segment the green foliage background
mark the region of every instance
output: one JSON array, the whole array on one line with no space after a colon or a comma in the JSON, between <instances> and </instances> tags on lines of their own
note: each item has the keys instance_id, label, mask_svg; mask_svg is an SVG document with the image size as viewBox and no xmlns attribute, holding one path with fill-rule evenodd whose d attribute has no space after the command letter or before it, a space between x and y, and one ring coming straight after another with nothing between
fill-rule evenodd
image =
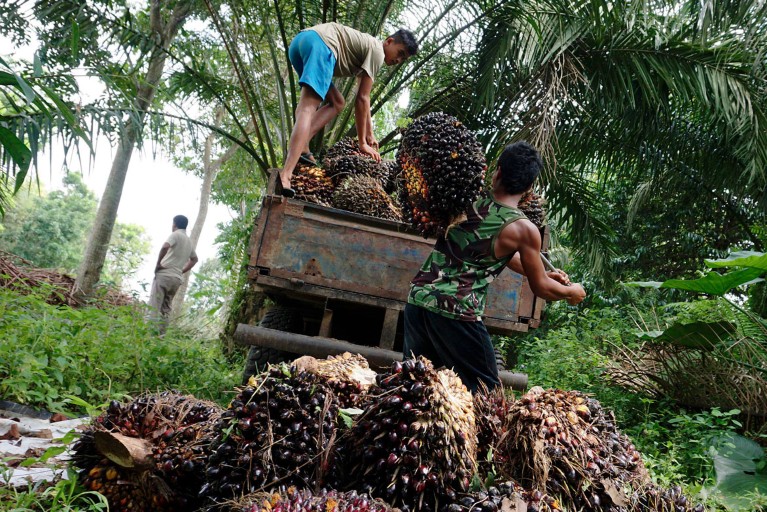
<instances>
[{"instance_id":1,"label":"green foliage background","mask_svg":"<svg viewBox=\"0 0 767 512\"><path fill-rule=\"evenodd\" d=\"M110 399L154 391L175 389L226 404L233 388L241 376L242 361L223 358L220 343L214 339L200 339L196 333L172 330L164 337L157 337L155 329L144 320L145 310L138 306L125 306L101 309L90 307L80 309L62 308L47 305L39 294L21 295L0 289L0 396L7 400L70 414L87 413L81 407L69 404L69 396L77 397L94 406L107 403Z\"/></svg>"}]
</instances>

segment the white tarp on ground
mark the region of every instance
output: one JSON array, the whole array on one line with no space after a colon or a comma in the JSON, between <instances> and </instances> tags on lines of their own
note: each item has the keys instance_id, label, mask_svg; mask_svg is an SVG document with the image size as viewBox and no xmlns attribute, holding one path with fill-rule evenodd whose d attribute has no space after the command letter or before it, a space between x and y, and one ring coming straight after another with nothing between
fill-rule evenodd
<instances>
[{"instance_id":1,"label":"white tarp on ground","mask_svg":"<svg viewBox=\"0 0 767 512\"><path fill-rule=\"evenodd\" d=\"M67 476L65 471L69 457L68 450L49 458L45 463L37 462L28 467L17 465L18 461L30 458L39 458L49 448L63 446L61 440L68 432L75 431L80 432L82 426L89 422L89 418L80 418L57 422L35 418L0 410L0 437L6 437L13 430L21 436L17 439L0 439L0 485L8 485L12 487L25 487L29 484L44 481L51 481L57 475Z\"/></svg>"}]
</instances>

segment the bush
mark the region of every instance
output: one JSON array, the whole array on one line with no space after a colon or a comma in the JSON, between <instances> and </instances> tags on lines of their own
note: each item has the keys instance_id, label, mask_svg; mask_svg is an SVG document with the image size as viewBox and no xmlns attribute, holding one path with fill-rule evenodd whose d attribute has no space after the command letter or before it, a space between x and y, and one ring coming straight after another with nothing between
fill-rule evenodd
<instances>
[{"instance_id":1,"label":"bush","mask_svg":"<svg viewBox=\"0 0 767 512\"><path fill-rule=\"evenodd\" d=\"M138 394L142 392L175 389L203 398L226 403L240 376L242 364L233 365L226 360L217 341L196 339L193 333L171 330L161 339L143 319L143 308L136 306L122 306L105 309L56 307L46 304L40 294L22 295L6 290L0 290L0 396L12 401L63 413L85 413L67 397L73 397L90 404L103 404L112 398Z\"/></svg>"}]
</instances>

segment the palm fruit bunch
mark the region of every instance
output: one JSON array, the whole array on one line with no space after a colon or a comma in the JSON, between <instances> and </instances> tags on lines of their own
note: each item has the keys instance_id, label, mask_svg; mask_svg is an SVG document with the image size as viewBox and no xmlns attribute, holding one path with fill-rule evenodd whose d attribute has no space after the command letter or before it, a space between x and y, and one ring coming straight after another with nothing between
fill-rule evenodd
<instances>
[{"instance_id":1,"label":"palm fruit bunch","mask_svg":"<svg viewBox=\"0 0 767 512\"><path fill-rule=\"evenodd\" d=\"M195 497L202 482L207 443L206 437L223 410L215 404L173 391L145 395L124 403L112 400L104 414L98 416L73 447L72 465L80 469L79 478L85 488L99 492L108 498L111 510L174 510L188 505ZM108 460L97 448L94 438L99 430L148 441L151 448L152 467L123 468Z\"/></svg>"},{"instance_id":2,"label":"palm fruit bunch","mask_svg":"<svg viewBox=\"0 0 767 512\"><path fill-rule=\"evenodd\" d=\"M400 199L404 219L425 237L442 235L455 218L463 214L480 193L487 168L485 156L475 135L454 117L440 112L435 112L417 118L403 133L397 157L402 170L400 174Z\"/></svg>"},{"instance_id":3,"label":"palm fruit bunch","mask_svg":"<svg viewBox=\"0 0 767 512\"><path fill-rule=\"evenodd\" d=\"M635 491L631 497L630 503L627 509L631 512L653 511L666 512L705 512L705 507L700 503L693 505L683 493L681 488L677 486L667 489L663 489L654 484L650 484Z\"/></svg>"},{"instance_id":4,"label":"palm fruit bunch","mask_svg":"<svg viewBox=\"0 0 767 512\"><path fill-rule=\"evenodd\" d=\"M524 213L527 218L540 229L546 224L546 212L544 208L545 204L544 198L531 190L528 190L520 199L517 208Z\"/></svg>"},{"instance_id":5,"label":"palm fruit bunch","mask_svg":"<svg viewBox=\"0 0 767 512\"><path fill-rule=\"evenodd\" d=\"M216 426L216 434L210 445L210 454L206 471L206 482L200 494L217 501L269 488L279 484L295 484L311 487L322 484L327 472L332 470L333 460L332 444L335 438L338 399L318 375L296 369L292 370L285 363L269 367L267 371L251 377L246 387L240 388Z\"/></svg>"},{"instance_id":6,"label":"palm fruit bunch","mask_svg":"<svg viewBox=\"0 0 767 512\"><path fill-rule=\"evenodd\" d=\"M345 179L337 188L332 198L332 205L337 208L353 212L389 220L400 221L401 217L400 212L384 189L379 181L367 175L353 175Z\"/></svg>"},{"instance_id":7,"label":"palm fruit bunch","mask_svg":"<svg viewBox=\"0 0 767 512\"><path fill-rule=\"evenodd\" d=\"M360 149L356 138L348 137L343 137L326 151L323 161L323 165L330 168L332 160L341 156L363 155Z\"/></svg>"},{"instance_id":8,"label":"palm fruit bunch","mask_svg":"<svg viewBox=\"0 0 767 512\"><path fill-rule=\"evenodd\" d=\"M335 188L331 179L326 175L325 170L319 167L313 167L301 164L297 164L291 180L291 185L295 190L296 194L296 198L310 202L328 206Z\"/></svg>"},{"instance_id":9,"label":"palm fruit bunch","mask_svg":"<svg viewBox=\"0 0 767 512\"><path fill-rule=\"evenodd\" d=\"M389 181L389 167L383 164L377 162L367 155L345 155L330 159L326 159L327 164L325 168L328 176L332 179L334 183L338 184L348 177L359 175L367 175L377 180L382 186Z\"/></svg>"},{"instance_id":10,"label":"palm fruit bunch","mask_svg":"<svg viewBox=\"0 0 767 512\"><path fill-rule=\"evenodd\" d=\"M562 509L558 501L554 498L538 490L525 490L517 483L513 481L505 481L480 491L461 495L457 501L442 508L442 512L492 512L505 511L510 512L514 511L523 512L548 512L561 511Z\"/></svg>"},{"instance_id":11,"label":"palm fruit bunch","mask_svg":"<svg viewBox=\"0 0 767 512\"><path fill-rule=\"evenodd\" d=\"M316 494L307 489L299 490L294 487L269 493L256 493L242 498L235 509L239 512L388 512L393 511L391 507L364 494L359 494L355 491L341 492L334 490L323 490Z\"/></svg>"},{"instance_id":12,"label":"palm fruit bunch","mask_svg":"<svg viewBox=\"0 0 767 512\"><path fill-rule=\"evenodd\" d=\"M498 444L503 439L507 426L505 421L514 402L508 398L502 387L498 387L490 392L483 382L473 398L477 432L478 446L477 458L478 464L478 474L482 479L494 471L494 464L504 465L508 462L498 450Z\"/></svg>"},{"instance_id":13,"label":"palm fruit bunch","mask_svg":"<svg viewBox=\"0 0 767 512\"><path fill-rule=\"evenodd\" d=\"M390 194L394 193L397 188L399 180L399 176L401 171L400 165L397 160L382 160L380 164L384 169L384 174L385 178L383 185L385 191Z\"/></svg>"},{"instance_id":14,"label":"palm fruit bunch","mask_svg":"<svg viewBox=\"0 0 767 512\"><path fill-rule=\"evenodd\" d=\"M178 510L178 506L173 497L173 493L162 480L153 479L146 474L121 467L105 458L98 461L87 470L80 473L78 479L83 488L88 491L97 492L106 497L109 505L109 510L114 512L155 511L169 511Z\"/></svg>"},{"instance_id":15,"label":"palm fruit bunch","mask_svg":"<svg viewBox=\"0 0 767 512\"><path fill-rule=\"evenodd\" d=\"M326 359L319 360L309 356L303 356L293 361L291 371L295 372L304 371L314 374L321 378L326 386L334 392L341 408L356 408L360 406L368 389L375 383L376 373L370 368L366 359L360 355L346 352L337 356L330 356Z\"/></svg>"},{"instance_id":16,"label":"palm fruit bunch","mask_svg":"<svg viewBox=\"0 0 767 512\"><path fill-rule=\"evenodd\" d=\"M458 493L467 491L476 467L477 442L472 396L452 370L436 370L428 359L421 357L401 362L394 362L388 372L377 375L377 385L368 392L370 401L362 415L357 418L347 436L346 455L354 488L380 498L404 511L412 510L437 511L440 505L454 501Z\"/></svg>"},{"instance_id":17,"label":"palm fruit bunch","mask_svg":"<svg viewBox=\"0 0 767 512\"><path fill-rule=\"evenodd\" d=\"M624 508L630 501L624 490L642 490L651 483L639 453L628 437L617 430L613 414L605 411L597 401L577 391L545 390L535 387L513 404L505 421L507 431L496 452L504 457L502 465L500 458L496 466L502 475L561 498L564 508L587 511L608 510L630 510Z\"/></svg>"},{"instance_id":18,"label":"palm fruit bunch","mask_svg":"<svg viewBox=\"0 0 767 512\"><path fill-rule=\"evenodd\" d=\"M396 185L396 177L399 173L399 165L397 161L391 161L383 160L379 163L360 151L356 139L345 137L329 148L323 161L327 174L337 185L349 176L363 174L376 178L388 193L392 192Z\"/></svg>"}]
</instances>

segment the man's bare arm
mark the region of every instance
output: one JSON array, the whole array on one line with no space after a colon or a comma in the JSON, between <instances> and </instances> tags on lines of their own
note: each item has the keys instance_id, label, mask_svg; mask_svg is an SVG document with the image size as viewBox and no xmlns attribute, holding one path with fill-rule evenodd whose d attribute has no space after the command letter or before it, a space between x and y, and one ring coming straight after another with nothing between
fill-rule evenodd
<instances>
[{"instance_id":1,"label":"man's bare arm","mask_svg":"<svg viewBox=\"0 0 767 512\"><path fill-rule=\"evenodd\" d=\"M516 253L507 266L513 270L526 276L533 292L537 296L549 301L566 299L572 306L585 299L585 292L580 284L566 285L548 275L540 258L541 239L538 229L528 221L521 220L511 224L504 229L499 237L496 248L496 253L508 254L516 250Z\"/></svg>"},{"instance_id":2,"label":"man's bare arm","mask_svg":"<svg viewBox=\"0 0 767 512\"><path fill-rule=\"evenodd\" d=\"M196 265L197 261L198 263L198 259L197 255L193 253L190 257L189 261L186 263L182 270L182 274L187 272Z\"/></svg>"},{"instance_id":3,"label":"man's bare arm","mask_svg":"<svg viewBox=\"0 0 767 512\"><path fill-rule=\"evenodd\" d=\"M355 121L360 149L363 153L368 155L378 162L381 160L379 153L369 143L370 138L374 138L372 132L372 124L370 120L370 93L372 89L373 79L369 76L364 74L360 76L355 102Z\"/></svg>"}]
</instances>

